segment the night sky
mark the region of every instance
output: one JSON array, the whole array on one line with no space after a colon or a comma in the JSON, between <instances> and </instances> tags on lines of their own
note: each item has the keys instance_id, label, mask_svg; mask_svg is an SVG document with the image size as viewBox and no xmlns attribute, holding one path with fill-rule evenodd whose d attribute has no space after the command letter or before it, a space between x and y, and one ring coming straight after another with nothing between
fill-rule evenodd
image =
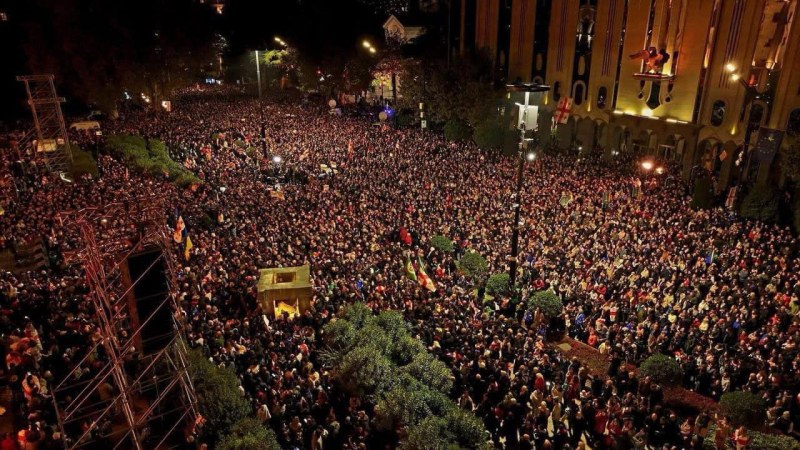
<instances>
[{"instance_id":1,"label":"night sky","mask_svg":"<svg viewBox=\"0 0 800 450\"><path fill-rule=\"evenodd\" d=\"M112 51L102 47L111 35L130 34L139 47L134 52L148 52L152 45L146 37L156 29L168 27L200 43L216 32L226 37L229 44L226 58L232 61L248 50L272 46L273 37L278 35L311 60L322 61L334 58L344 59L358 51L360 42L365 38L378 39L382 34L381 26L386 16L375 13L356 0L228 0L222 16L215 14L209 0L203 6L196 0L155 0L111 2L107 0L28 0L24 2L0 1L0 10L8 12L9 21L0 23L0 41L5 42L4 64L0 64L0 119L7 124L16 119L27 119L22 84L15 80L16 75L41 71L40 67L58 67L63 73L57 75L59 94L72 101L66 107L67 113L78 113L86 106L74 99L80 96L73 84L62 79L78 75L77 71L65 68L63 58L70 58L64 48L91 47L106 55ZM91 50L82 50L79 66L93 68L92 60L103 56L91 54Z\"/></svg>"}]
</instances>

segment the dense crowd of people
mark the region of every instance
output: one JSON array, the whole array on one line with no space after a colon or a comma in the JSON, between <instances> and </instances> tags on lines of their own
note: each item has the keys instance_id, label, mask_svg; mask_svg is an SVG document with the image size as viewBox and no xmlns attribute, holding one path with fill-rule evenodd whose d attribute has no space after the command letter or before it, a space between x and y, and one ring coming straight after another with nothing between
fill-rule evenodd
<instances>
[{"instance_id":1,"label":"dense crowd of people","mask_svg":"<svg viewBox=\"0 0 800 450\"><path fill-rule=\"evenodd\" d=\"M747 432L706 411L688 418L668 407L662 387L629 369L654 352L674 356L685 370L684 387L713 399L739 389L762 395L769 407L767 425L788 434L800 425L799 357L800 245L789 229L740 220L727 210L692 211L680 188L658 177L639 173L625 154L615 161L540 152L526 167L519 266L523 300L538 290L551 289L563 299L568 335L598 349L612 361L608 373L596 373L544 343L542 332L521 303L498 297L484 304L471 280L459 273L455 261L468 250L486 257L492 274L508 270L515 164L512 158L479 150L470 142L449 142L435 132L395 129L359 118L334 116L318 106L284 102L266 107L267 154L261 153L259 103L246 97L205 95L176 101L169 115L130 111L104 125L104 134L127 133L164 140L172 156L204 181L195 189L180 189L161 177L137 173L105 153L97 156L101 177L65 183L33 169L19 181L20 194L0 218L0 243L6 247L43 238L51 264L49 270L14 274L0 271L0 322L7 379L16 399L17 434L0 441L0 448L60 448L62 440L52 406L51 387L66 376L89 377L104 354L85 359L77 372L72 370L99 337L81 268L64 264L62 253L79 245L75 230L66 229L55 213L152 193L166 197L173 225L180 215L194 245L187 263L182 244L173 247L187 341L221 365L234 367L259 418L274 428L285 449L381 449L391 444L374 430L374 404L344 395L319 357L322 327L344 306L359 300L375 310L401 310L413 334L453 370L455 402L482 418L496 449L569 449L698 448L714 423L716 444L725 446L735 436L737 448L747 448ZM259 268L310 264L314 294L313 309L300 316L262 319L255 292ZM425 261L438 287L433 293L403 276L403 261L410 254ZM456 249L451 255L432 250L429 240L437 234L453 239ZM272 195L277 173L304 174L280 186L281 196ZM95 148L94 133L71 137L85 148ZM129 227L122 218L102 225L106 230Z\"/></svg>"}]
</instances>

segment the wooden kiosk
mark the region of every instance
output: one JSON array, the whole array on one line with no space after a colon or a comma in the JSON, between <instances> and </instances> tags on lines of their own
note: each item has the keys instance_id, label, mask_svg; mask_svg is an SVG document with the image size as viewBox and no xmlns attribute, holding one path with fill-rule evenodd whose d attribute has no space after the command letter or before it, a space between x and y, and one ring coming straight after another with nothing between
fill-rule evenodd
<instances>
[{"instance_id":1,"label":"wooden kiosk","mask_svg":"<svg viewBox=\"0 0 800 450\"><path fill-rule=\"evenodd\" d=\"M276 317L286 312L292 315L301 315L310 308L312 296L312 287L310 281L310 267L306 265L297 267L275 268L260 269L259 274L259 280L257 286L258 300L264 313Z\"/></svg>"}]
</instances>

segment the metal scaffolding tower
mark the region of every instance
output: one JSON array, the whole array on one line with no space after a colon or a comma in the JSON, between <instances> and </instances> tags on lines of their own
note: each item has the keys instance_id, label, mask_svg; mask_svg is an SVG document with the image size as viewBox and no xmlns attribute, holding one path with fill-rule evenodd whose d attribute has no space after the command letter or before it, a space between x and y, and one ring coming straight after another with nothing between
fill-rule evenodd
<instances>
[{"instance_id":1,"label":"metal scaffolding tower","mask_svg":"<svg viewBox=\"0 0 800 450\"><path fill-rule=\"evenodd\" d=\"M68 449L90 448L125 449L159 449L170 448L184 441L184 432L191 429L197 417L194 390L187 372L186 348L181 336L182 325L177 318L178 305L174 293L175 280L168 250L169 240L164 196L153 194L130 198L116 203L61 214L59 218L69 231L80 234L82 248L64 253L67 264L82 263L95 315L97 337L84 355L75 355L74 362L56 382L52 391L58 419ZM158 261L163 259L169 292L148 317L138 317L133 293L144 276L132 281L126 264L131 255L155 248L159 256L145 271L151 270ZM163 308L168 308L174 329L168 330L169 342L159 350L148 353L142 347L142 330L159 312L164 313Z\"/></svg>"},{"instance_id":2,"label":"metal scaffolding tower","mask_svg":"<svg viewBox=\"0 0 800 450\"><path fill-rule=\"evenodd\" d=\"M53 75L26 75L17 77L17 80L24 83L28 99L27 101L32 113L34 127L20 142L20 148L27 150L32 150L36 160L42 161L52 173L64 173L68 171L72 157L67 133L61 109L61 105L66 99L57 96Z\"/></svg>"}]
</instances>

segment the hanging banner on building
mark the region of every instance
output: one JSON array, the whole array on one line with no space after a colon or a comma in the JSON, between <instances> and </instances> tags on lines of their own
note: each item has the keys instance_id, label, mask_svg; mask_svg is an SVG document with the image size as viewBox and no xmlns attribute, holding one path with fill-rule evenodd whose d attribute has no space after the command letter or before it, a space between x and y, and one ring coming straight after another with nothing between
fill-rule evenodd
<instances>
[{"instance_id":1,"label":"hanging banner on building","mask_svg":"<svg viewBox=\"0 0 800 450\"><path fill-rule=\"evenodd\" d=\"M756 156L760 163L767 164L771 163L780 147L784 135L784 131L762 127L759 131L759 135L756 147L755 148Z\"/></svg>"}]
</instances>

